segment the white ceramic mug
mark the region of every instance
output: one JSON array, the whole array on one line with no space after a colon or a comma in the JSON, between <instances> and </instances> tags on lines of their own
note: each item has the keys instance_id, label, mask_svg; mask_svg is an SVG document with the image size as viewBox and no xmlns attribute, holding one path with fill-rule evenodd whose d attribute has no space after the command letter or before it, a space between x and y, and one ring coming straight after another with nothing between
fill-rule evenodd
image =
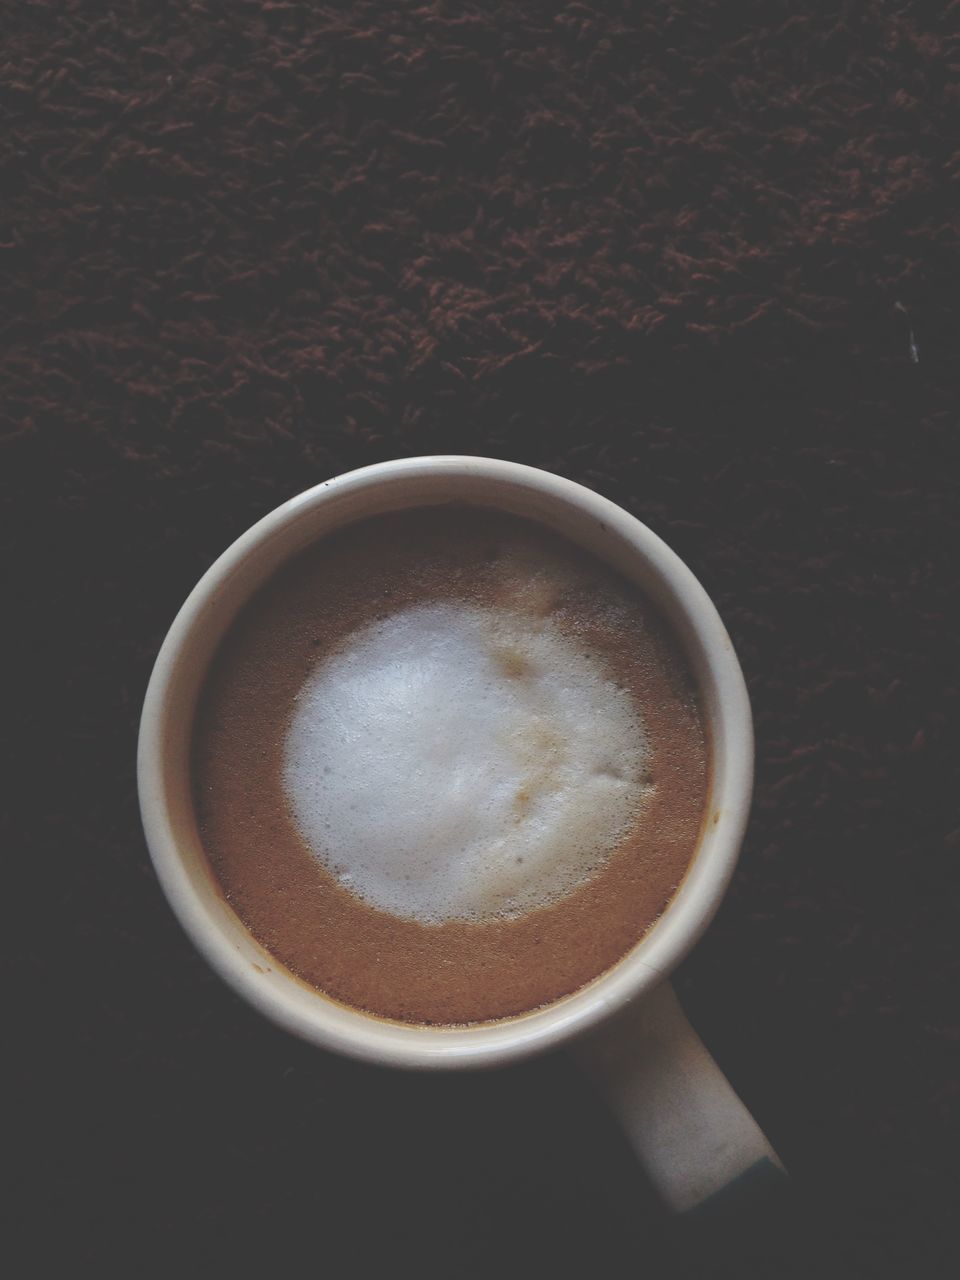
<instances>
[{"instance_id":1,"label":"white ceramic mug","mask_svg":"<svg viewBox=\"0 0 960 1280\"><path fill-rule=\"evenodd\" d=\"M607 1094L648 1172L670 1205L681 1211L695 1207L756 1168L780 1168L774 1152L684 1018L665 978L695 943L715 913L733 871L748 815L752 785L753 739L748 697L733 646L708 595L678 557L649 529L616 505L576 483L527 466L473 457L435 456L382 463L340 476L291 499L259 521L220 556L189 595L164 640L147 690L139 734L138 783L144 829L156 872L171 905L193 942L228 983L271 1020L318 1046L386 1066L433 1069L491 1067L564 1045L570 1046ZM363 1014L332 1001L291 974L253 938L224 899L211 875L199 838L191 793L190 744L196 701L212 656L238 610L284 561L322 536L356 519L409 507L460 502L486 505L535 519L595 553L642 589L657 604L685 649L699 685L712 751L709 805L696 856L664 915L618 964L577 992L535 1011L489 1024L446 1028L406 1025Z\"/></svg>"}]
</instances>

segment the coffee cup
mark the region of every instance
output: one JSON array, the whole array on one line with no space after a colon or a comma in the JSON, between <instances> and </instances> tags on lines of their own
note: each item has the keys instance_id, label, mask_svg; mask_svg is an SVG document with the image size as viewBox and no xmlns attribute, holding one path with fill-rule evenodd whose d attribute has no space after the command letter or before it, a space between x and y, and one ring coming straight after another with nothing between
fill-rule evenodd
<instances>
[{"instance_id":1,"label":"coffee cup","mask_svg":"<svg viewBox=\"0 0 960 1280\"><path fill-rule=\"evenodd\" d=\"M551 1049L570 1048L608 1096L642 1162L667 1202L678 1211L693 1209L749 1176L781 1169L776 1155L687 1022L666 979L708 926L734 870L746 824L752 787L753 741L749 703L740 665L716 609L691 572L655 534L623 509L576 483L527 466L480 457L433 456L382 463L337 477L296 496L260 520L220 556L189 595L164 639L146 693L139 734L138 783L145 836L160 884L188 936L226 983L274 1023L322 1048L388 1067L428 1070L498 1067ZM651 599L680 643L695 678L711 747L708 806L692 864L661 917L618 963L582 988L541 1008L497 1021L455 1026L411 1025L376 1017L327 997L289 971L249 933L211 875L198 828L191 782L191 737L196 707L210 662L235 616L281 565L328 534L368 517L441 503L459 503L495 508L545 525L602 560Z\"/></svg>"}]
</instances>

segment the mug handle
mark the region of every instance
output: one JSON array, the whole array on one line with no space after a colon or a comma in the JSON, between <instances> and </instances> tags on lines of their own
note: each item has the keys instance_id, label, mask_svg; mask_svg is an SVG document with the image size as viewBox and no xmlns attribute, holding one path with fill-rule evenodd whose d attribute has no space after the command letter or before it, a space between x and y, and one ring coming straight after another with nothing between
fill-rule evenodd
<instances>
[{"instance_id":1,"label":"mug handle","mask_svg":"<svg viewBox=\"0 0 960 1280\"><path fill-rule=\"evenodd\" d=\"M787 1181L785 1170L775 1151L687 1020L670 982L664 983L570 1047L575 1059L605 1097L655 1188L670 1208L681 1214L722 1211L727 1203L761 1199Z\"/></svg>"}]
</instances>

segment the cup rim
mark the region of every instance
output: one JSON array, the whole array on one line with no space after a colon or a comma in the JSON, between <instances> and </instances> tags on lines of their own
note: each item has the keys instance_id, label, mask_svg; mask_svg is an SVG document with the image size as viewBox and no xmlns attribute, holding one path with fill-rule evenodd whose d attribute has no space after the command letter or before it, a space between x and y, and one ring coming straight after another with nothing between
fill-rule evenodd
<instances>
[{"instance_id":1,"label":"cup rim","mask_svg":"<svg viewBox=\"0 0 960 1280\"><path fill-rule=\"evenodd\" d=\"M714 916L734 870L748 817L753 781L753 733L748 694L733 646L714 604L692 572L657 534L618 505L576 482L533 467L496 459L455 455L428 455L373 464L326 480L285 501L241 534L207 569L180 608L162 643L148 684L140 722L137 772L141 817L149 852L163 891L188 936L229 986L275 1023L318 1046L377 1064L413 1068L484 1067L515 1061L551 1048L593 1027L660 983L692 948ZM462 476L530 490L599 522L645 561L687 623L713 690L715 711L710 721L714 765L708 809L694 861L660 919L615 965L575 992L537 1010L494 1022L452 1027L429 1027L398 1023L339 1004L288 972L272 957L268 973L237 944L236 929L247 932L236 916L229 926L200 891L180 849L170 809L166 746L171 734L191 732L192 727L174 724L175 691L187 674L191 644L215 611L224 587L239 574L253 552L333 498L346 501L374 485L439 475ZM719 780L715 762L722 755L725 767Z\"/></svg>"}]
</instances>

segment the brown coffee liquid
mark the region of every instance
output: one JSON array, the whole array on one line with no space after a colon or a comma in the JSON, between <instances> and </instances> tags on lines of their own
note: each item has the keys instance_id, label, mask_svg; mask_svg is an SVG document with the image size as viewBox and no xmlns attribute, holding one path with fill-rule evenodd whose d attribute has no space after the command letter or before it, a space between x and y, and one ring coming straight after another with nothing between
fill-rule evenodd
<instances>
[{"instance_id":1,"label":"brown coffee liquid","mask_svg":"<svg viewBox=\"0 0 960 1280\"><path fill-rule=\"evenodd\" d=\"M340 1002L386 1018L421 1024L457 1024L493 1020L530 1011L575 991L610 968L638 942L662 913L683 877L697 846L708 791L708 750L694 683L678 644L646 598L594 557L529 521L483 509L450 505L368 519L328 537L282 569L237 617L214 659L199 703L194 732L194 790L200 834L214 874L234 910L261 944L294 974ZM635 825L588 880L550 904L517 916L426 923L388 913L364 901L336 878L311 851L293 819L283 781L284 748L297 697L317 663L349 646L351 636L378 620L413 606L451 601L493 610L511 608L521 577L535 584L543 579L542 612L630 693L643 718L650 744L648 789ZM551 588L542 564L564 564L564 589Z\"/></svg>"}]
</instances>

